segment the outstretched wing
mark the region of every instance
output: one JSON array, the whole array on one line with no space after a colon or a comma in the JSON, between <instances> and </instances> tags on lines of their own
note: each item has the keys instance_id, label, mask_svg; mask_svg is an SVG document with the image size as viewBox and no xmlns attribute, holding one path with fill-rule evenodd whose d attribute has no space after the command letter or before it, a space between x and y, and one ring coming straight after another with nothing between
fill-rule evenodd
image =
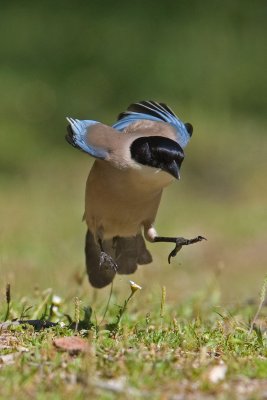
<instances>
[{"instance_id":1,"label":"outstretched wing","mask_svg":"<svg viewBox=\"0 0 267 400\"><path fill-rule=\"evenodd\" d=\"M113 128L122 131L126 129L129 125L139 120L149 120L168 123L174 127L177 133L177 141L183 149L187 145L189 141L193 131L193 126L189 123L183 123L167 105L163 103L158 103L154 101L142 101L137 103L132 104L128 107L127 111L120 113L118 117L118 121L113 125Z\"/></svg>"},{"instance_id":2,"label":"outstretched wing","mask_svg":"<svg viewBox=\"0 0 267 400\"><path fill-rule=\"evenodd\" d=\"M65 137L68 143L77 148L87 153L96 158L105 159L107 155L107 151L101 147L95 146L90 143L88 139L88 133L91 127L92 127L100 123L92 120L82 120L67 118L69 124L67 128L68 133Z\"/></svg>"}]
</instances>

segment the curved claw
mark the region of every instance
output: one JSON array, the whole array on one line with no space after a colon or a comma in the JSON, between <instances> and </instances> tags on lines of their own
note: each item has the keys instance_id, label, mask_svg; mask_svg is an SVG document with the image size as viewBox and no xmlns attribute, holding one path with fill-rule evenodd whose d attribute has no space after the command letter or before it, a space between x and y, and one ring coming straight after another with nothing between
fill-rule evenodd
<instances>
[{"instance_id":1,"label":"curved claw","mask_svg":"<svg viewBox=\"0 0 267 400\"><path fill-rule=\"evenodd\" d=\"M183 245L176 245L174 249L171 252L168 257L168 262L170 265L171 258L176 256L179 251L181 250L182 246Z\"/></svg>"},{"instance_id":2,"label":"curved claw","mask_svg":"<svg viewBox=\"0 0 267 400\"><path fill-rule=\"evenodd\" d=\"M199 241L206 240L207 242L207 239L205 237L201 236L196 236L198 237L194 239L197 239L197 243Z\"/></svg>"},{"instance_id":3,"label":"curved claw","mask_svg":"<svg viewBox=\"0 0 267 400\"><path fill-rule=\"evenodd\" d=\"M208 240L204 237L202 236L198 236L192 239L187 239L180 237L176 238L176 245L174 249L171 252L168 257L168 262L170 265L171 258L176 256L179 251L181 250L182 246L187 245L193 244L199 242L203 240Z\"/></svg>"}]
</instances>

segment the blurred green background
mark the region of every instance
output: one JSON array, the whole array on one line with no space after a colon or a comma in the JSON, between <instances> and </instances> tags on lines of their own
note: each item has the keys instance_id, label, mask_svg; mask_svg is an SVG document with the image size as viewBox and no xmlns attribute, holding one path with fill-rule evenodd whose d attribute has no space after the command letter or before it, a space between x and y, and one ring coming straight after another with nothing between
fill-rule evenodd
<instances>
[{"instance_id":1,"label":"blurred green background","mask_svg":"<svg viewBox=\"0 0 267 400\"><path fill-rule=\"evenodd\" d=\"M182 120L191 122L194 126L193 138L187 149L182 172L182 180L166 190L156 224L158 230L162 235L173 234L191 237L201 233L208 238L208 242L185 248L169 266L166 259L171 247L165 244L150 246L154 256L154 263L140 268L133 280L144 286L143 299L162 285L166 285L169 301L176 302L208 285L215 278L224 302L236 302L257 296L265 274L267 265L266 244L267 239L266 184L267 156L266 120L267 98L267 5L266 1L155 1L120 2L116 1L1 2L0 29L1 62L0 67L0 183L1 187L0 266L2 288L9 281L16 296L27 294L36 286L43 289L49 286L64 296L69 295L75 285L74 276L84 271L83 247L85 227L82 223L84 188L91 161L86 155L71 148L64 139L67 116L100 120L110 125L131 102L147 99L162 101L170 105ZM115 285L118 291L125 288L129 277L118 277ZM89 295L93 291L85 281L84 293Z\"/></svg>"}]
</instances>

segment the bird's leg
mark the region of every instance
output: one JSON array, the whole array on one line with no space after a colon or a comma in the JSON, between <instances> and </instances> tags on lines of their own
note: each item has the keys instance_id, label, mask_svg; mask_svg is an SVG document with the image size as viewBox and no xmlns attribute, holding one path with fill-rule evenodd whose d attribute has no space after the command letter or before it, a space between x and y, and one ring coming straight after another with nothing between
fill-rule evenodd
<instances>
[{"instance_id":1,"label":"bird's leg","mask_svg":"<svg viewBox=\"0 0 267 400\"><path fill-rule=\"evenodd\" d=\"M101 252L100 253L99 267L102 268L104 267L108 269L112 269L113 271L117 272L118 267L113 258L104 251L103 244L101 239L98 240L98 241Z\"/></svg>"},{"instance_id":2,"label":"bird's leg","mask_svg":"<svg viewBox=\"0 0 267 400\"><path fill-rule=\"evenodd\" d=\"M198 236L192 239L186 239L182 237L165 237L155 236L153 240L154 243L159 242L168 242L175 243L175 247L171 252L168 257L168 262L170 265L171 258L176 256L179 251L181 250L182 246L187 245L193 244L199 242L203 240L208 240L202 236Z\"/></svg>"},{"instance_id":3,"label":"bird's leg","mask_svg":"<svg viewBox=\"0 0 267 400\"><path fill-rule=\"evenodd\" d=\"M175 243L175 247L171 252L168 257L168 262L170 263L172 257L175 257L184 245L188 245L196 243L207 239L202 236L198 236L192 239L186 239L182 237L164 237L158 236L156 231L153 225L146 225L148 226L144 226L144 232L146 239L153 243L160 242L164 242Z\"/></svg>"}]
</instances>

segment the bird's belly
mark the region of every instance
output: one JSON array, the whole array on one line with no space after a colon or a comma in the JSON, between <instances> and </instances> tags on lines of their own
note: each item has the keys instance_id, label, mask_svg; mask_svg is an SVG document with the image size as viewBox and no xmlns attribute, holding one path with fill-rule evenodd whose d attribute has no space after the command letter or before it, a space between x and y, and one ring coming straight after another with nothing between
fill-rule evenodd
<instances>
[{"instance_id":1,"label":"bird's belly","mask_svg":"<svg viewBox=\"0 0 267 400\"><path fill-rule=\"evenodd\" d=\"M120 220L107 220L103 221L100 221L100 225L102 229L99 230L103 232L102 235L104 239L110 239L116 236L127 237L135 236L141 229L141 223L137 223L134 221L130 221L126 223L124 221Z\"/></svg>"},{"instance_id":2,"label":"bird's belly","mask_svg":"<svg viewBox=\"0 0 267 400\"><path fill-rule=\"evenodd\" d=\"M142 224L145 218L143 210L135 210L127 208L122 205L119 207L114 203L109 203L107 208L107 202L101 205L101 201L96 204L89 203L86 205L85 218L86 222L90 230L95 234L100 236L104 239L109 239L116 236L127 237L133 236L140 232Z\"/></svg>"},{"instance_id":3,"label":"bird's belly","mask_svg":"<svg viewBox=\"0 0 267 400\"><path fill-rule=\"evenodd\" d=\"M95 236L101 237L107 239L111 238L115 236L128 237L133 236L140 232L143 224L149 222L154 222L161 195L162 188L157 186L153 186L148 178L138 172L129 170L123 171L109 167L104 163L95 163L89 175L86 186L85 211L85 219L89 228Z\"/></svg>"}]
</instances>

